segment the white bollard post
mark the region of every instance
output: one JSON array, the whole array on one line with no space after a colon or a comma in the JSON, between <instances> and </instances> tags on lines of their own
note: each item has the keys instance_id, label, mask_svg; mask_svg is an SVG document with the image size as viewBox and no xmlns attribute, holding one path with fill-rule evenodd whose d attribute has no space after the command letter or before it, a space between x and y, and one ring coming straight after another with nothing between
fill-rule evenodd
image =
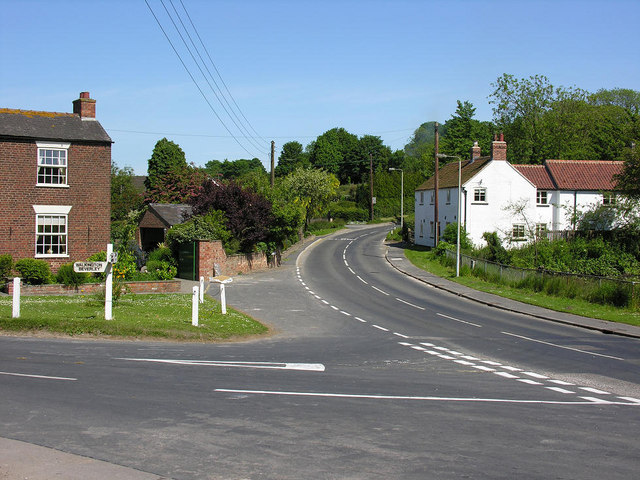
<instances>
[{"instance_id":1,"label":"white bollard post","mask_svg":"<svg viewBox=\"0 0 640 480\"><path fill-rule=\"evenodd\" d=\"M226 306L225 284L221 282L220 287L220 294L221 304L222 314L226 314L227 313Z\"/></svg>"},{"instance_id":2,"label":"white bollard post","mask_svg":"<svg viewBox=\"0 0 640 480\"><path fill-rule=\"evenodd\" d=\"M199 286L199 303L201 303L201 305L204 301L204 277L202 276L200 277Z\"/></svg>"},{"instance_id":3,"label":"white bollard post","mask_svg":"<svg viewBox=\"0 0 640 480\"><path fill-rule=\"evenodd\" d=\"M21 285L19 277L15 277L13 281L13 299L12 318L20 318L20 287Z\"/></svg>"},{"instance_id":4,"label":"white bollard post","mask_svg":"<svg viewBox=\"0 0 640 480\"><path fill-rule=\"evenodd\" d=\"M107 265L106 269L105 292L105 320L112 320L112 298L113 280L112 276L113 272L112 264L110 261L110 257L113 252L113 244L107 244Z\"/></svg>"},{"instance_id":5,"label":"white bollard post","mask_svg":"<svg viewBox=\"0 0 640 480\"><path fill-rule=\"evenodd\" d=\"M199 310L199 290L198 286L193 286L192 305L192 325L197 327L199 325L198 321L199 313L198 308Z\"/></svg>"}]
</instances>

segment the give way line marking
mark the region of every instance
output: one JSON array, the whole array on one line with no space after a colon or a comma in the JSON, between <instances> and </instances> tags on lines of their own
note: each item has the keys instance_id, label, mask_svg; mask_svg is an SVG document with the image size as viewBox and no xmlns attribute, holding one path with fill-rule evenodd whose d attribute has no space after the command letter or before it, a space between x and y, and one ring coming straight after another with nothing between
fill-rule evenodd
<instances>
[{"instance_id":1,"label":"give way line marking","mask_svg":"<svg viewBox=\"0 0 640 480\"><path fill-rule=\"evenodd\" d=\"M227 361L206 361L175 359L160 359L138 358L115 358L121 360L142 362L161 363L182 365L205 366L224 367L247 368L266 369L289 370L313 371L322 372L325 370L324 364L302 363L253 362Z\"/></svg>"},{"instance_id":2,"label":"give way line marking","mask_svg":"<svg viewBox=\"0 0 640 480\"><path fill-rule=\"evenodd\" d=\"M268 395L314 397L337 398L372 399L377 400L399 400L459 402L498 403L529 404L574 405L596 405L600 406L608 404L615 405L640 406L637 401L623 402L616 402L587 397L591 399L584 401L559 401L537 400L502 399L490 398L441 397L429 396L378 395L352 394L312 392L274 391L262 390L227 389L219 388L214 390L215 392L226 393Z\"/></svg>"},{"instance_id":3,"label":"give way line marking","mask_svg":"<svg viewBox=\"0 0 640 480\"><path fill-rule=\"evenodd\" d=\"M13 376L33 378L41 379L54 380L71 381L75 381L78 379L76 378L63 377L51 376L38 375L32 374L27 374L11 372L0 372L0 375L4 375Z\"/></svg>"},{"instance_id":4,"label":"give way line marking","mask_svg":"<svg viewBox=\"0 0 640 480\"><path fill-rule=\"evenodd\" d=\"M500 333L507 335L530 341L536 342L555 347L569 350L587 354L597 356L614 359L620 360L624 361L625 359L618 357L591 352L570 347L556 344L523 336L503 331Z\"/></svg>"}]
</instances>

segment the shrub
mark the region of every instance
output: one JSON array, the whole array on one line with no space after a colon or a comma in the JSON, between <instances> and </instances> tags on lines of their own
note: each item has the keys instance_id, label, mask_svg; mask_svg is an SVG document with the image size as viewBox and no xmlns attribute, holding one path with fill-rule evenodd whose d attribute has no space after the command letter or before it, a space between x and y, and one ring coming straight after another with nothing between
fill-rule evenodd
<instances>
[{"instance_id":1,"label":"shrub","mask_svg":"<svg viewBox=\"0 0 640 480\"><path fill-rule=\"evenodd\" d=\"M177 268L169 263L169 262L157 260L149 260L147 263L147 271L161 280L169 280L175 278L177 272Z\"/></svg>"},{"instance_id":2,"label":"shrub","mask_svg":"<svg viewBox=\"0 0 640 480\"><path fill-rule=\"evenodd\" d=\"M624 285L616 283L604 283L588 295L588 300L593 303L598 303L606 305L613 305L619 307L629 306L632 300L631 295L630 288Z\"/></svg>"},{"instance_id":3,"label":"shrub","mask_svg":"<svg viewBox=\"0 0 640 480\"><path fill-rule=\"evenodd\" d=\"M446 226L443 235L443 239L447 242L451 244L457 244L457 223L453 222ZM464 226L461 226L460 231L460 246L462 250L469 250L473 248L473 243L469 240L468 235Z\"/></svg>"},{"instance_id":4,"label":"shrub","mask_svg":"<svg viewBox=\"0 0 640 480\"><path fill-rule=\"evenodd\" d=\"M87 282L89 277L87 273L74 272L73 263L69 263L61 266L58 271L56 275L56 281L59 283L70 286L76 287Z\"/></svg>"},{"instance_id":5,"label":"shrub","mask_svg":"<svg viewBox=\"0 0 640 480\"><path fill-rule=\"evenodd\" d=\"M176 266L176 261L174 257L170 248L164 246L150 252L147 258L147 268L149 268L148 265L149 261L165 262L171 265Z\"/></svg>"},{"instance_id":6,"label":"shrub","mask_svg":"<svg viewBox=\"0 0 640 480\"><path fill-rule=\"evenodd\" d=\"M10 276L11 272L13 268L13 257L9 254L0 255L0 280L6 277Z\"/></svg>"},{"instance_id":7,"label":"shrub","mask_svg":"<svg viewBox=\"0 0 640 480\"><path fill-rule=\"evenodd\" d=\"M358 207L355 202L347 201L343 200L332 205L330 208L329 216L337 219L338 218L342 219L348 222L353 221L367 221L369 218L369 211Z\"/></svg>"},{"instance_id":8,"label":"shrub","mask_svg":"<svg viewBox=\"0 0 640 480\"><path fill-rule=\"evenodd\" d=\"M324 230L338 229L344 227L346 222L342 219L337 219L332 222L328 221L321 221L313 222L308 225L308 232L316 232Z\"/></svg>"},{"instance_id":9,"label":"shrub","mask_svg":"<svg viewBox=\"0 0 640 480\"><path fill-rule=\"evenodd\" d=\"M45 284L50 281L51 273L49 264L46 261L38 259L27 258L16 261L15 269L19 272L22 278L26 283L34 285Z\"/></svg>"}]
</instances>

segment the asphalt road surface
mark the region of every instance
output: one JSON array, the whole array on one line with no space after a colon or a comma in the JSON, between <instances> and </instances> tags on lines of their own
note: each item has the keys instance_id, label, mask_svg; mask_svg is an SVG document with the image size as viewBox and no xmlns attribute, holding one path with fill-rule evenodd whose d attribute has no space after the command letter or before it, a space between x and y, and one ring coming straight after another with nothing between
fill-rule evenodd
<instances>
[{"instance_id":1,"label":"asphalt road surface","mask_svg":"<svg viewBox=\"0 0 640 480\"><path fill-rule=\"evenodd\" d=\"M625 479L638 478L640 455L637 439L640 423L640 341L551 323L473 303L434 289L397 272L384 260L386 227L355 228L317 242L277 270L237 277L227 288L227 302L272 326L272 337L223 344L198 344L101 341L0 337L0 436L44 446L175 479Z\"/></svg>"}]
</instances>

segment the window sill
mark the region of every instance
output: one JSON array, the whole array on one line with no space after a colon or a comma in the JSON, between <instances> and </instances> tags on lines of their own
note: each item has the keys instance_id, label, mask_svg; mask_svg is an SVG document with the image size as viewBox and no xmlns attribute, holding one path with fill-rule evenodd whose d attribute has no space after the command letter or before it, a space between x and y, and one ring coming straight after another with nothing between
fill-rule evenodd
<instances>
[{"instance_id":1,"label":"window sill","mask_svg":"<svg viewBox=\"0 0 640 480\"><path fill-rule=\"evenodd\" d=\"M552 205L548 204L536 204L536 207L549 207Z\"/></svg>"},{"instance_id":2,"label":"window sill","mask_svg":"<svg viewBox=\"0 0 640 480\"><path fill-rule=\"evenodd\" d=\"M528 240L525 238L512 238L511 240L514 242L525 242Z\"/></svg>"},{"instance_id":3,"label":"window sill","mask_svg":"<svg viewBox=\"0 0 640 480\"><path fill-rule=\"evenodd\" d=\"M36 187L40 187L59 188L69 188L69 185L67 184L44 184L38 183L37 182Z\"/></svg>"},{"instance_id":4,"label":"window sill","mask_svg":"<svg viewBox=\"0 0 640 480\"><path fill-rule=\"evenodd\" d=\"M54 254L37 254L36 253L35 258L39 258L43 259L48 258L69 258L69 255L67 254L60 254L62 255Z\"/></svg>"},{"instance_id":5,"label":"window sill","mask_svg":"<svg viewBox=\"0 0 640 480\"><path fill-rule=\"evenodd\" d=\"M471 205L488 205L488 202L471 202Z\"/></svg>"}]
</instances>

